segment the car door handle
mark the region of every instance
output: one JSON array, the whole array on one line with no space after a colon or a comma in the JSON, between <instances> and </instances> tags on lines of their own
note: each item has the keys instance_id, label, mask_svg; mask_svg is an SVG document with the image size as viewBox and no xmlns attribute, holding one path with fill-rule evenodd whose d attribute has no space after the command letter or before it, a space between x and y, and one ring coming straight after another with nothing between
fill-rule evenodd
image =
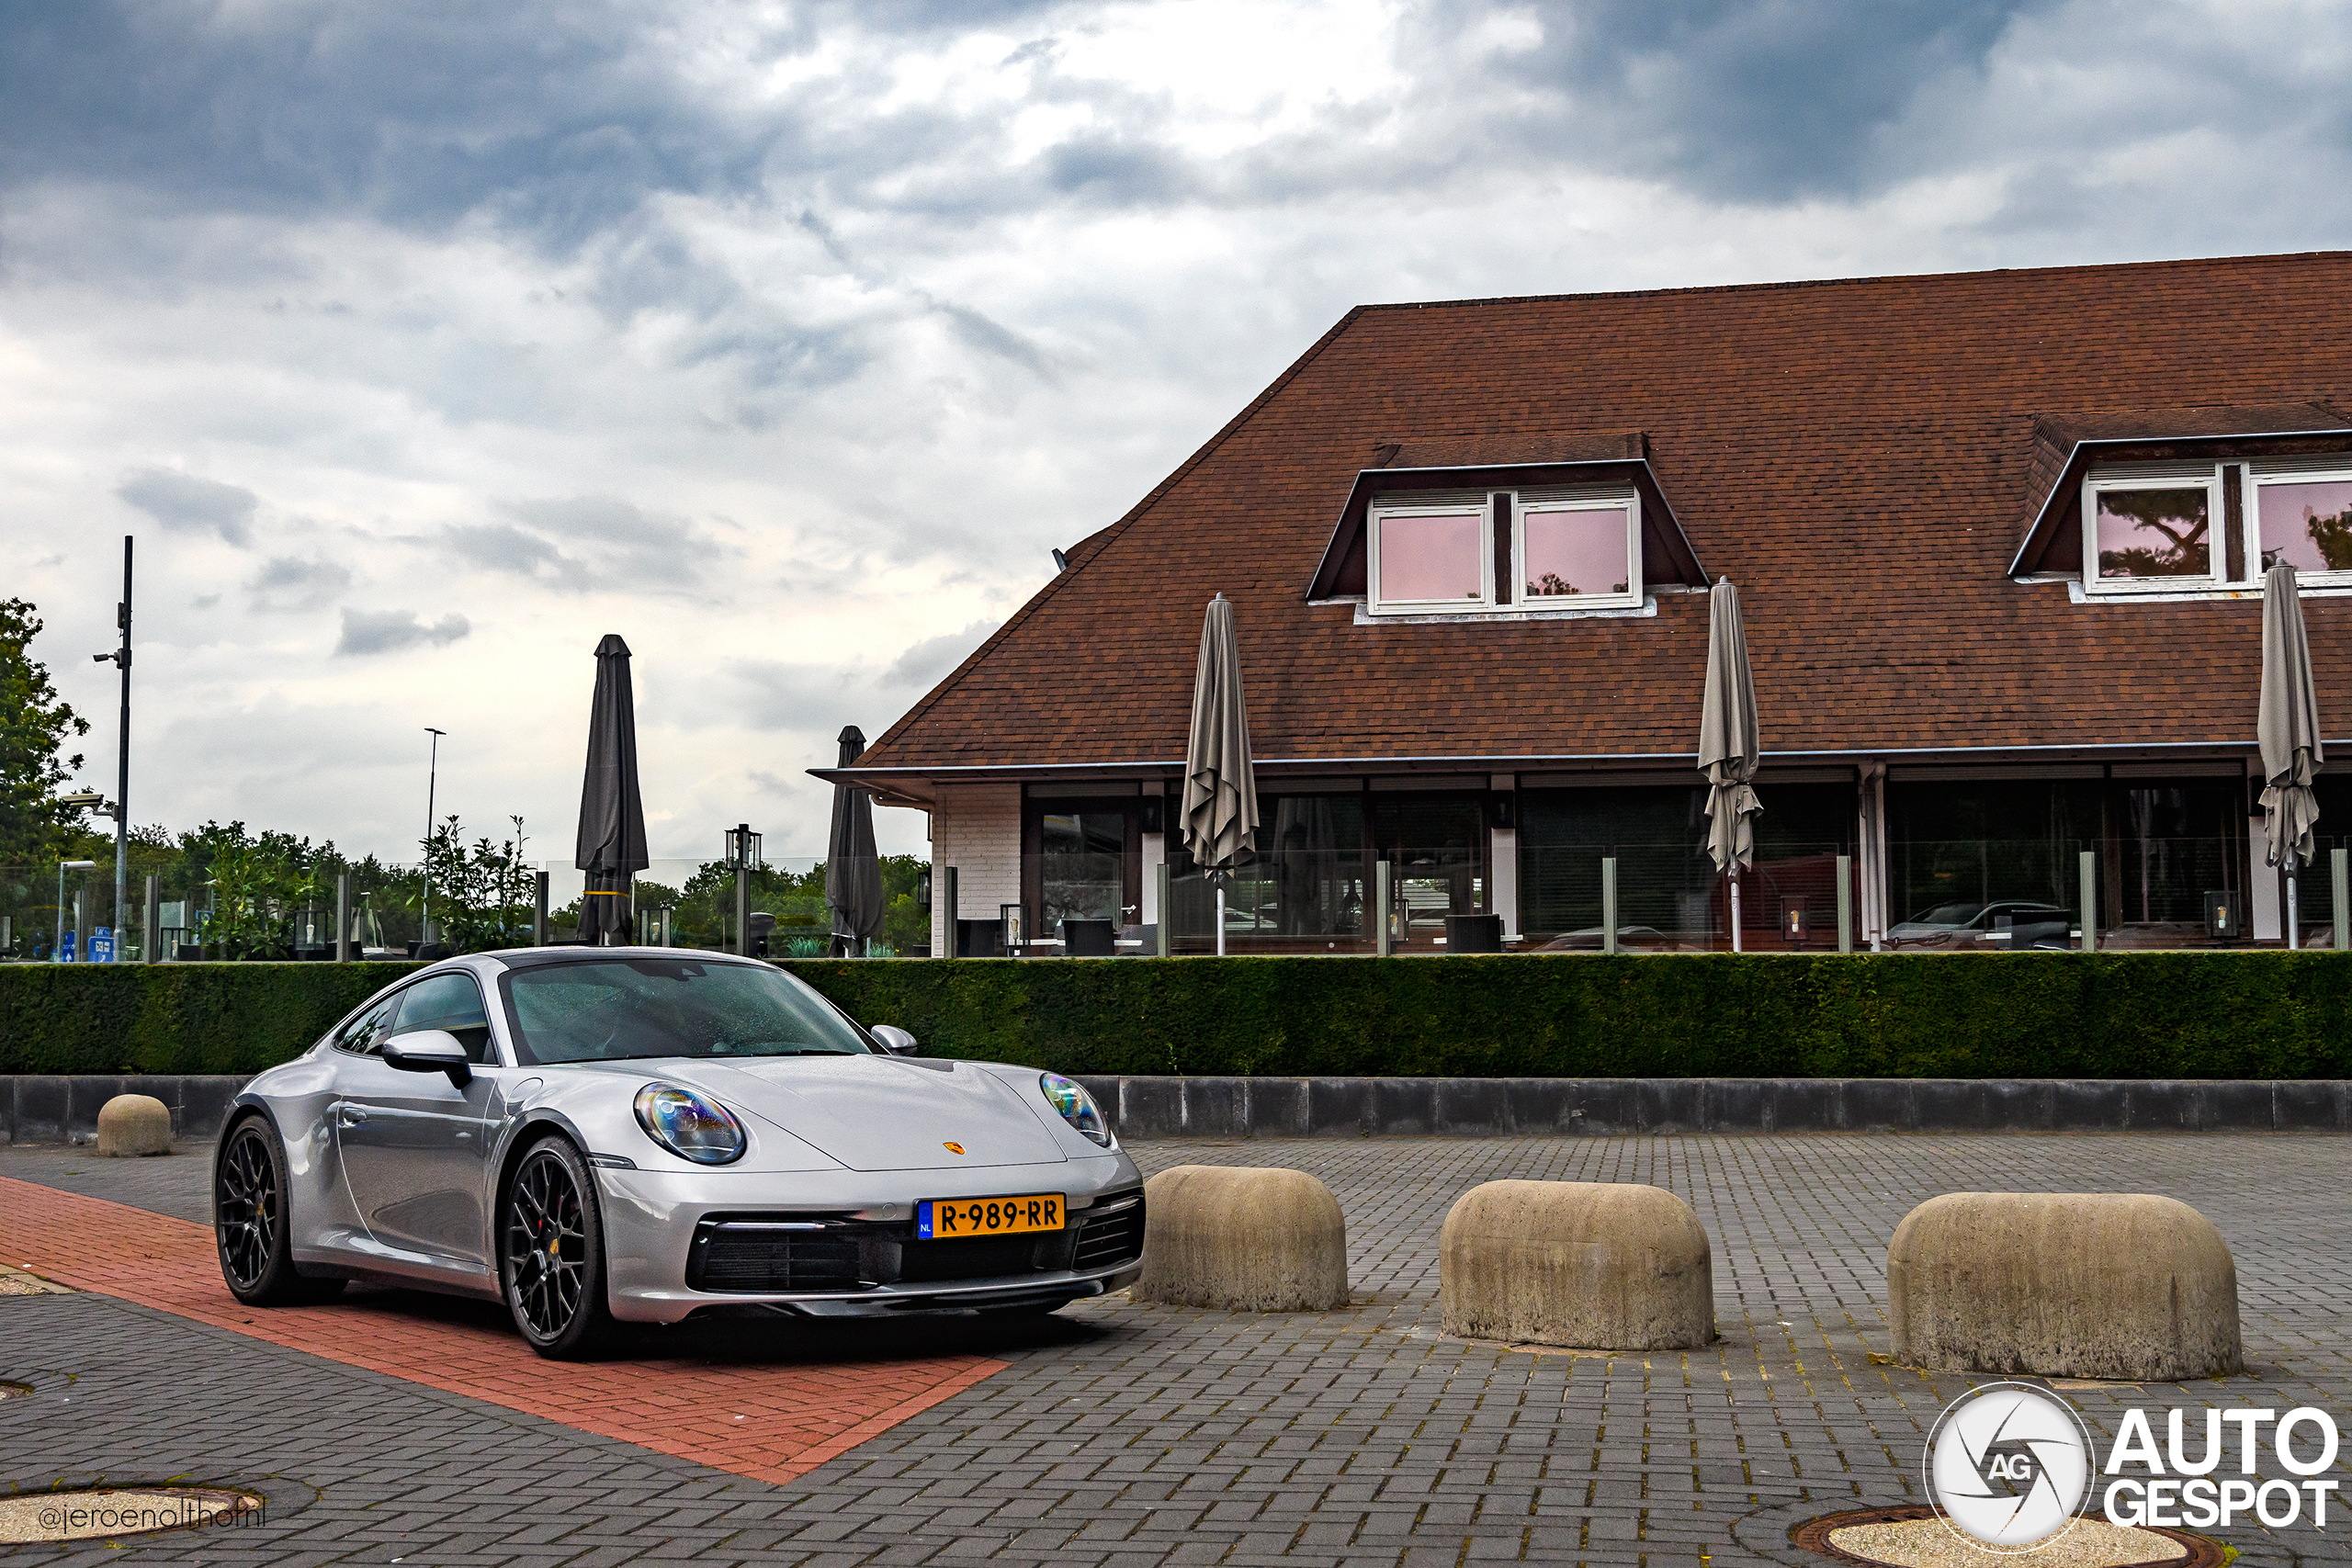
<instances>
[{"instance_id":1,"label":"car door handle","mask_svg":"<svg viewBox=\"0 0 2352 1568\"><path fill-rule=\"evenodd\" d=\"M338 1125L344 1128L355 1128L365 1122L367 1116L365 1111L346 1104L338 1109Z\"/></svg>"}]
</instances>

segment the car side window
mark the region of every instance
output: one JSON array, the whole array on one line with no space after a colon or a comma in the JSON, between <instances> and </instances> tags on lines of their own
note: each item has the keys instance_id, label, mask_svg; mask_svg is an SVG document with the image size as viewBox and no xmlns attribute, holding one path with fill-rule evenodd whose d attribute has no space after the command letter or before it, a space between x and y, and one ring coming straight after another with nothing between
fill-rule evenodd
<instances>
[{"instance_id":1,"label":"car side window","mask_svg":"<svg viewBox=\"0 0 2352 1568\"><path fill-rule=\"evenodd\" d=\"M424 979L401 993L396 1032L403 1034L423 1030L441 1030L449 1032L465 1046L469 1060L478 1065L495 1064L491 1030L480 987L470 974L452 971Z\"/></svg>"},{"instance_id":2,"label":"car side window","mask_svg":"<svg viewBox=\"0 0 2352 1568\"><path fill-rule=\"evenodd\" d=\"M334 1043L337 1049L354 1054L371 1054L390 1035L392 1018L403 993L395 993L364 1010L351 1021L338 1034Z\"/></svg>"}]
</instances>

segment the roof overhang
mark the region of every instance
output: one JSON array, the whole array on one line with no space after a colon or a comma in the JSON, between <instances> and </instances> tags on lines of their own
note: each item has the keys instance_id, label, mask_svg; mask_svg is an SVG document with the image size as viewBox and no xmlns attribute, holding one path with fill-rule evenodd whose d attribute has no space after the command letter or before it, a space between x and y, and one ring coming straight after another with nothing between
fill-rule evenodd
<instances>
[{"instance_id":1,"label":"roof overhang","mask_svg":"<svg viewBox=\"0 0 2352 1568\"><path fill-rule=\"evenodd\" d=\"M1992 746L1911 745L1826 749L1765 750L1762 766L1904 764L1933 762L2005 763L2018 765L2234 759L2257 754L2254 739L2211 739L2175 742L2071 743ZM1182 759L1090 763L807 769L813 778L871 791L880 804L931 809L940 786L989 783L1173 782L1183 775ZM1261 758L1252 766L1262 784L1275 785L1286 777L1327 777L1336 773L1379 774L1570 772L1656 771L1662 766L1689 765L1696 773L1696 750L1654 753L1504 754L1409 756L1378 755ZM2352 736L2323 744L2352 748Z\"/></svg>"}]
</instances>

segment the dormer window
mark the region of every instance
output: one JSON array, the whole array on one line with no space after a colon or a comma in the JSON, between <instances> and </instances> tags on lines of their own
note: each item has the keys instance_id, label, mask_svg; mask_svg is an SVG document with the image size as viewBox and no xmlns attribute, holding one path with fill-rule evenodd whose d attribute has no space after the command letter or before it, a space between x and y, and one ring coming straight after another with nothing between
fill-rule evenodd
<instances>
[{"instance_id":1,"label":"dormer window","mask_svg":"<svg viewBox=\"0 0 2352 1568\"><path fill-rule=\"evenodd\" d=\"M2094 468L2084 484L2082 512L2085 520L2086 584L2094 592L2172 591L2211 585L2227 574L2219 465L2194 466L2151 464Z\"/></svg>"},{"instance_id":2,"label":"dormer window","mask_svg":"<svg viewBox=\"0 0 2352 1568\"><path fill-rule=\"evenodd\" d=\"M1369 505L1369 609L1375 614L1430 614L1604 608L1642 604L1640 500L1631 486L1582 486L1475 492L1411 491L1376 499Z\"/></svg>"}]
</instances>

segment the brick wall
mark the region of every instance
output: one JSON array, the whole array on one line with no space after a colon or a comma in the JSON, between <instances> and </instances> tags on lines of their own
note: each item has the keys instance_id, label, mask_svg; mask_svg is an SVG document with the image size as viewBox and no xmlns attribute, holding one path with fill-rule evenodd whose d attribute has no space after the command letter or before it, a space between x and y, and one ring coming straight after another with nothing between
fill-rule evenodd
<instances>
[{"instance_id":1,"label":"brick wall","mask_svg":"<svg viewBox=\"0 0 2352 1568\"><path fill-rule=\"evenodd\" d=\"M933 953L941 956L952 953L952 932L946 928L946 869L958 868L960 914L963 919L994 919L1001 905L1021 899L1021 786L1017 784L939 785L932 820L932 851L933 872Z\"/></svg>"}]
</instances>

